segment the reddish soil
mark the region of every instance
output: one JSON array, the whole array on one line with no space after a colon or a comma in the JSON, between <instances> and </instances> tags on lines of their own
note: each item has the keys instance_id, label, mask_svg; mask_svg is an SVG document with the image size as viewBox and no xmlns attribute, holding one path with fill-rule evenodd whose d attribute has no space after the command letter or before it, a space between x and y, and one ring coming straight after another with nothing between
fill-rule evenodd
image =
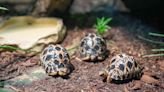
<instances>
[{"instance_id":1,"label":"reddish soil","mask_svg":"<svg viewBox=\"0 0 164 92\"><path fill-rule=\"evenodd\" d=\"M114 29L108 31L107 35L108 49L110 50L110 54L109 54L107 59L103 61L94 63L95 62L81 62L73 58L72 57L71 62L75 68L69 76L68 78L64 78L58 77L55 78L50 76L45 79L40 80L38 81L34 81L31 85L23 86L15 86L15 88L20 90L23 92L164 92L164 59L163 57L159 57L143 58L142 55L147 53L147 50L151 49L150 48L147 44L140 41L139 39L135 38L137 34L129 33L125 29L117 27L118 28L112 28ZM98 73L100 70L106 67L109 61L114 54L119 52L123 52L128 54L134 56L135 60L139 62L144 68L144 77L139 80L133 80L129 82L120 84L110 83L103 82ZM23 73L29 69L29 67L38 67L38 65L35 65L34 61L38 61L39 59L38 55L33 57L29 59L27 55L16 52L1 52L0 55L0 63L1 67L0 68L1 70L0 81L15 77L22 73ZM89 32L93 32L93 30L91 29L75 29L73 30L69 30L67 35L65 39L61 44L64 46L67 46L73 44L72 39L81 38L87 33ZM11 65L3 66L3 64L8 62L12 62L15 58L20 61L27 61L23 63L32 62L33 62L31 66L27 64L27 65L19 63L20 62L14 63L16 62L9 64ZM79 57L79 53L78 50L74 52L73 56L75 56ZM7 57L11 59L4 58ZM24 70L22 71L17 71L19 70ZM108 42L110 39L110 43Z\"/></svg>"}]
</instances>

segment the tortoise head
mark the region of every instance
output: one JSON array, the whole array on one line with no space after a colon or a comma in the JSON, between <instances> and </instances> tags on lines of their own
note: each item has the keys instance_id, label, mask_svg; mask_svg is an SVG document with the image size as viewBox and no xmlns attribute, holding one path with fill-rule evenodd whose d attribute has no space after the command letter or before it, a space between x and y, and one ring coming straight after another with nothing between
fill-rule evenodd
<instances>
[{"instance_id":1,"label":"tortoise head","mask_svg":"<svg viewBox=\"0 0 164 92\"><path fill-rule=\"evenodd\" d=\"M108 71L105 69L101 70L99 73L99 77L100 75L103 79L103 81L106 81L108 76Z\"/></svg>"}]
</instances>

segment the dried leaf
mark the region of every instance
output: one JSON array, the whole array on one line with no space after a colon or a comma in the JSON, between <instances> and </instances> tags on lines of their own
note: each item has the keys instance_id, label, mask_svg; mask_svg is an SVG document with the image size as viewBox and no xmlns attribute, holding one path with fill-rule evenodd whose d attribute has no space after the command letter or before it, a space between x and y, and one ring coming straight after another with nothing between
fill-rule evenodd
<instances>
[{"instance_id":1,"label":"dried leaf","mask_svg":"<svg viewBox=\"0 0 164 92\"><path fill-rule=\"evenodd\" d=\"M161 61L159 62L158 63L160 67L159 67L163 72L164 70L164 62Z\"/></svg>"},{"instance_id":2,"label":"dried leaf","mask_svg":"<svg viewBox=\"0 0 164 92\"><path fill-rule=\"evenodd\" d=\"M159 80L156 79L148 75L143 75L141 78L141 80L147 83L152 84L159 84Z\"/></svg>"},{"instance_id":3,"label":"dried leaf","mask_svg":"<svg viewBox=\"0 0 164 92\"><path fill-rule=\"evenodd\" d=\"M148 71L146 71L145 70L144 75L155 76L157 75L153 73Z\"/></svg>"},{"instance_id":4,"label":"dried leaf","mask_svg":"<svg viewBox=\"0 0 164 92\"><path fill-rule=\"evenodd\" d=\"M124 92L130 92L128 89L128 88L125 84L124 88Z\"/></svg>"},{"instance_id":5,"label":"dried leaf","mask_svg":"<svg viewBox=\"0 0 164 92\"><path fill-rule=\"evenodd\" d=\"M134 86L130 88L133 90L136 90L141 88L141 86L142 86L140 81L135 81Z\"/></svg>"},{"instance_id":6,"label":"dried leaf","mask_svg":"<svg viewBox=\"0 0 164 92\"><path fill-rule=\"evenodd\" d=\"M159 65L164 68L164 62L161 61L157 63L159 64Z\"/></svg>"},{"instance_id":7,"label":"dried leaf","mask_svg":"<svg viewBox=\"0 0 164 92\"><path fill-rule=\"evenodd\" d=\"M163 71L164 71L164 67L159 66L161 67L159 68Z\"/></svg>"}]
</instances>

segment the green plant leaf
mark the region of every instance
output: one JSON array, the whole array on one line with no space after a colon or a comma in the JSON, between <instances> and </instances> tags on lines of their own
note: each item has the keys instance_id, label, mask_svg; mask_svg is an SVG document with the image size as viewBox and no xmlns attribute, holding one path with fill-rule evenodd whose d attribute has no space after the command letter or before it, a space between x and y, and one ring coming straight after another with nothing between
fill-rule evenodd
<instances>
[{"instance_id":1,"label":"green plant leaf","mask_svg":"<svg viewBox=\"0 0 164 92\"><path fill-rule=\"evenodd\" d=\"M8 10L8 9L4 7L0 7L0 10Z\"/></svg>"},{"instance_id":2,"label":"green plant leaf","mask_svg":"<svg viewBox=\"0 0 164 92\"><path fill-rule=\"evenodd\" d=\"M103 24L106 25L112 20L112 18L108 18L104 20Z\"/></svg>"},{"instance_id":3,"label":"green plant leaf","mask_svg":"<svg viewBox=\"0 0 164 92\"><path fill-rule=\"evenodd\" d=\"M107 25L112 19L113 18L107 18L103 17L101 18L97 18L96 20L96 24L94 26L97 30L97 34L103 35L108 29L111 29L111 27Z\"/></svg>"},{"instance_id":4,"label":"green plant leaf","mask_svg":"<svg viewBox=\"0 0 164 92\"><path fill-rule=\"evenodd\" d=\"M2 45L1 44L0 49L5 49L14 51L19 50L27 52L36 52L34 51L28 50L19 48L17 47L6 45Z\"/></svg>"}]
</instances>

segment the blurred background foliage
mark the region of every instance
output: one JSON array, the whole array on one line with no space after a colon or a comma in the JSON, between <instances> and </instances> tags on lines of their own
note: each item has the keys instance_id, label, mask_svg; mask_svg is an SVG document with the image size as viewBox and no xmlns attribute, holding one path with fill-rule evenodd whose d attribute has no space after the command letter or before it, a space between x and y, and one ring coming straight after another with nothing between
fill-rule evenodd
<instances>
[{"instance_id":1,"label":"blurred background foliage","mask_svg":"<svg viewBox=\"0 0 164 92\"><path fill-rule=\"evenodd\" d=\"M0 0L0 9L7 10L9 9L9 11L1 11L0 16L0 21L1 21L8 18L12 16L29 15L42 17L43 16L54 17L58 17L63 18L64 21L67 26L71 28L76 26L81 27L91 27L95 24L97 16L98 17L109 17L113 18L112 22L110 26L114 27L123 26L129 31L136 33L138 33L138 38L142 39L142 40L147 42L151 45L155 47L158 46L159 48L163 48L164 38L159 36L149 35L152 34L150 33L163 35L164 33L164 25L163 27L164 21L164 15L163 11L164 7L164 1L162 0L86 0L35 0ZM158 44L158 43L162 43L163 44Z\"/></svg>"}]
</instances>

